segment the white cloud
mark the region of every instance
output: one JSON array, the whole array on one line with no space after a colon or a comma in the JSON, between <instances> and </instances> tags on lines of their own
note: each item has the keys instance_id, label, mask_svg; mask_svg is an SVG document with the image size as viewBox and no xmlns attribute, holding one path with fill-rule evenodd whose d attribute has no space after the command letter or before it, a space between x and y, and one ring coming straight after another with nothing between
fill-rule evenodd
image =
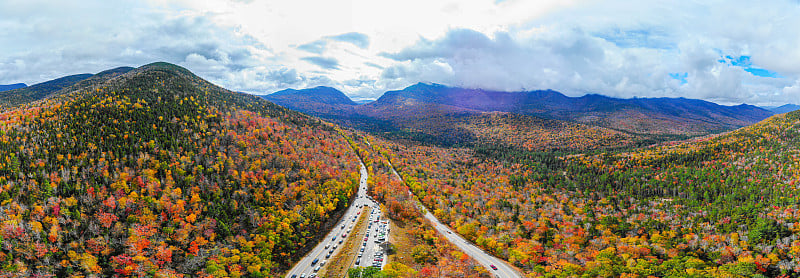
<instances>
[{"instance_id":1,"label":"white cloud","mask_svg":"<svg viewBox=\"0 0 800 278\"><path fill-rule=\"evenodd\" d=\"M421 81L499 90L556 89L571 95L597 93L620 97L657 96L700 98L730 104L745 102L753 104L773 105L797 101L800 76L800 36L795 35L800 22L800 3L787 0L754 3L750 1L708 1L544 0L540 1L374 0L330 1L300 0L217 0L81 1L7 0L0 3L0 83L34 83L70 74L99 71L118 66L135 66L161 60L179 64L228 89L267 94L287 87L334 86L355 97L368 98ZM753 66L779 74L779 78L753 76L742 67L716 61L725 56L749 56Z\"/></svg>"}]
</instances>

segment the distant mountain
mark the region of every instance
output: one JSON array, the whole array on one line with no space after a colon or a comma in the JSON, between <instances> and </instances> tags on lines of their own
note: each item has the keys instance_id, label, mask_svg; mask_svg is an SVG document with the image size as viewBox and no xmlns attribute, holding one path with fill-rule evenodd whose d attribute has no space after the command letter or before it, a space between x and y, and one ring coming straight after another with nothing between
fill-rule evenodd
<instances>
[{"instance_id":1,"label":"distant mountain","mask_svg":"<svg viewBox=\"0 0 800 278\"><path fill-rule=\"evenodd\" d=\"M0 106L13 106L27 103L79 89L102 83L110 79L135 69L131 67L120 67L114 69L108 70L95 74L85 74L71 75L25 87L0 92Z\"/></svg>"},{"instance_id":2,"label":"distant mountain","mask_svg":"<svg viewBox=\"0 0 800 278\"><path fill-rule=\"evenodd\" d=\"M786 105L779 106L775 106L761 107L768 110L776 114L781 114L790 112L798 110L800 110L800 105L792 104L784 104Z\"/></svg>"},{"instance_id":3,"label":"distant mountain","mask_svg":"<svg viewBox=\"0 0 800 278\"><path fill-rule=\"evenodd\" d=\"M354 109L358 104L354 102L343 93L335 88L321 86L317 87L298 90L292 89L288 89L276 92L272 94L261 96L265 99L287 108L326 118L352 114Z\"/></svg>"},{"instance_id":4,"label":"distant mountain","mask_svg":"<svg viewBox=\"0 0 800 278\"><path fill-rule=\"evenodd\" d=\"M412 104L436 104L442 107L453 107L457 110L464 109L488 112L492 111L509 112L546 118L571 121L605 127L634 133L651 134L694 135L719 132L745 126L762 120L772 115L770 111L750 105L724 106L706 101L681 98L644 98L622 99L593 94L577 97L569 97L553 90L514 92L508 92L458 88L435 84L418 83L402 90L388 92L376 101L367 105L385 111L389 107L402 108Z\"/></svg>"},{"instance_id":5,"label":"distant mountain","mask_svg":"<svg viewBox=\"0 0 800 278\"><path fill-rule=\"evenodd\" d=\"M503 112L490 112L450 105L437 103L434 90L432 95L423 90L413 98L399 97L386 97L360 105L353 102L341 92L333 88L325 87L317 87L308 89L296 90L290 89L281 91L262 97L282 106L309 114L329 119L337 123L380 134L395 139L405 139L442 145L485 145L497 143L514 146L530 150L553 149L584 149L626 145L638 140L636 136L608 129L563 121ZM383 96L395 94L398 92L388 92Z\"/></svg>"},{"instance_id":6,"label":"distant mountain","mask_svg":"<svg viewBox=\"0 0 800 278\"><path fill-rule=\"evenodd\" d=\"M26 103L44 98L53 93L65 88L73 85L78 82L88 78L92 76L92 74L77 74L63 77L22 88L0 92L0 104L5 105L16 105Z\"/></svg>"},{"instance_id":7,"label":"distant mountain","mask_svg":"<svg viewBox=\"0 0 800 278\"><path fill-rule=\"evenodd\" d=\"M27 87L27 85L23 83L15 83L17 84L1 85L0 86L0 92L5 91L22 88Z\"/></svg>"},{"instance_id":8,"label":"distant mountain","mask_svg":"<svg viewBox=\"0 0 800 278\"><path fill-rule=\"evenodd\" d=\"M263 97L285 107L332 120L338 123L387 136L448 145L480 144L500 141L519 146L532 146L517 139L504 141L496 134L512 134L498 128L503 127L518 131L517 136L540 141L536 148L546 145L582 145L578 143L564 143L570 140L581 140L595 142L588 147L625 145L635 142L642 143L722 132L753 124L774 114L770 111L750 105L725 106L701 100L678 98L644 98L620 99L594 94L577 97L569 97L552 90L509 92L451 87L438 84L417 83L402 90L388 91L375 101L358 106L337 89L322 87L300 90L285 90ZM593 135L581 138L567 137L578 133ZM561 121L579 124L571 126Z\"/></svg>"},{"instance_id":9,"label":"distant mountain","mask_svg":"<svg viewBox=\"0 0 800 278\"><path fill-rule=\"evenodd\" d=\"M265 96L266 99L283 99L288 101L311 102L322 102L330 104L347 105L355 105L357 104L340 91L334 88L322 86L300 90L288 89L276 92L272 94Z\"/></svg>"}]
</instances>

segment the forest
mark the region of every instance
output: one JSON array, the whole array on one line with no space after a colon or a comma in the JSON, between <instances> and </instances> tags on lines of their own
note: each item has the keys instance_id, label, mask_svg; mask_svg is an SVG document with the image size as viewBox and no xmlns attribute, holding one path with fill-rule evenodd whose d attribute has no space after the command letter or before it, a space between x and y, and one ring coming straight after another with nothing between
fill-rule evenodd
<instances>
[{"instance_id":1,"label":"forest","mask_svg":"<svg viewBox=\"0 0 800 278\"><path fill-rule=\"evenodd\" d=\"M288 268L314 244L318 235L315 231L331 225L356 191L358 160L344 139L330 125L253 97L220 89L173 65L157 63L131 71L117 78L59 96L7 110L0 115L0 236L0 272L4 276L57 277L110 276L162 277L189 276L239 277L272 277Z\"/></svg>"},{"instance_id":2,"label":"forest","mask_svg":"<svg viewBox=\"0 0 800 278\"><path fill-rule=\"evenodd\" d=\"M587 276L592 277L795 277L800 269L800 248L797 197L800 166L798 128L800 112L775 116L758 124L728 133L625 150L584 152L552 152L540 153L509 149L495 148L474 149L403 145L387 141L376 143L403 175L406 185L441 220L484 249L518 267L530 276L561 277Z\"/></svg>"},{"instance_id":3,"label":"forest","mask_svg":"<svg viewBox=\"0 0 800 278\"><path fill-rule=\"evenodd\" d=\"M504 113L433 115L434 123L409 121L406 135L350 129L277 106L258 97L221 89L174 65L159 62L136 69L124 68L89 77L41 100L5 102L0 119L0 276L56 277L278 277L307 253L341 216L357 191L359 160L369 169L368 194L382 205L395 230L389 252L391 262L382 269L351 270L350 276L393 277L491 277L491 273L438 234L422 216L426 209L466 239L532 277L796 277L800 271L800 208L797 204L800 192L800 112L777 115L757 124L725 133L689 138L646 137L608 129ZM436 141L450 134L463 134L470 144ZM433 141L414 139L418 134Z\"/></svg>"}]
</instances>

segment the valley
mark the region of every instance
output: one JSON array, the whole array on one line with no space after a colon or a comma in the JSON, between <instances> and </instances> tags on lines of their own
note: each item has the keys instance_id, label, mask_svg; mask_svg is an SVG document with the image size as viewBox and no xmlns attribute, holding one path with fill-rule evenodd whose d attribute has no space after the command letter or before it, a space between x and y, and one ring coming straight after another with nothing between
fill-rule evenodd
<instances>
[{"instance_id":1,"label":"valley","mask_svg":"<svg viewBox=\"0 0 800 278\"><path fill-rule=\"evenodd\" d=\"M800 0L750 1L599 1L517 0L460 1L446 0L402 1L282 0L34 1L9 0L0 2L0 277L67 278L611 278L800 278L800 62Z\"/></svg>"},{"instance_id":2,"label":"valley","mask_svg":"<svg viewBox=\"0 0 800 278\"><path fill-rule=\"evenodd\" d=\"M796 262L795 239L798 168L798 111L775 115L757 123L721 133L670 132L638 133L599 125L474 106L410 102L381 108L381 102L358 105L331 88L322 95L298 90L278 93L286 101L304 94L301 111L286 109L254 96L224 90L173 64L156 63L137 68L120 68L44 86L36 85L5 91L25 95L27 99L8 98L1 114L0 167L2 221L0 259L4 274L107 275L292 277L301 275L383 277L464 277L679 276L687 274L703 277L794 274ZM728 127L753 121L725 122L719 116L713 126ZM410 98L425 99L418 87Z\"/></svg>"}]
</instances>

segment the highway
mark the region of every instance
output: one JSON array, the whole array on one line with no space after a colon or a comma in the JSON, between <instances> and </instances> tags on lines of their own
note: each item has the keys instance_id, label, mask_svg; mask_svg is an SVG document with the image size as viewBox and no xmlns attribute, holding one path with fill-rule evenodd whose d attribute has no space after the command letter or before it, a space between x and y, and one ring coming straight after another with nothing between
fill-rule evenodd
<instances>
[{"instance_id":1,"label":"highway","mask_svg":"<svg viewBox=\"0 0 800 278\"><path fill-rule=\"evenodd\" d=\"M506 278L517 277L523 277L518 272L505 261L495 257L487 253L451 230L448 226L443 224L426 208L426 213L424 217L433 223L435 229L452 243L459 248L466 254L474 259L483 266L496 277ZM395 171L393 165L390 165L395 176L402 181L402 179L399 174ZM425 207L422 203L417 202L418 206ZM498 269L492 269L493 265ZM413 197L413 193L409 192L410 193Z\"/></svg>"},{"instance_id":2,"label":"highway","mask_svg":"<svg viewBox=\"0 0 800 278\"><path fill-rule=\"evenodd\" d=\"M351 229L354 223L353 219L357 217L362 205L372 206L376 203L371 200L366 196L368 174L365 166L362 162L360 165L360 179L356 199L348 208L342 218L330 232L325 237L322 241L321 241L287 273L285 277L290 278L294 276L299 277L304 274L307 278L316 273L315 268L328 259L334 257L339 250L338 246L342 237L342 233L351 233L347 231ZM315 264L311 264L315 259L319 261ZM334 252L329 253L330 249ZM329 258L325 257L330 254Z\"/></svg>"}]
</instances>

